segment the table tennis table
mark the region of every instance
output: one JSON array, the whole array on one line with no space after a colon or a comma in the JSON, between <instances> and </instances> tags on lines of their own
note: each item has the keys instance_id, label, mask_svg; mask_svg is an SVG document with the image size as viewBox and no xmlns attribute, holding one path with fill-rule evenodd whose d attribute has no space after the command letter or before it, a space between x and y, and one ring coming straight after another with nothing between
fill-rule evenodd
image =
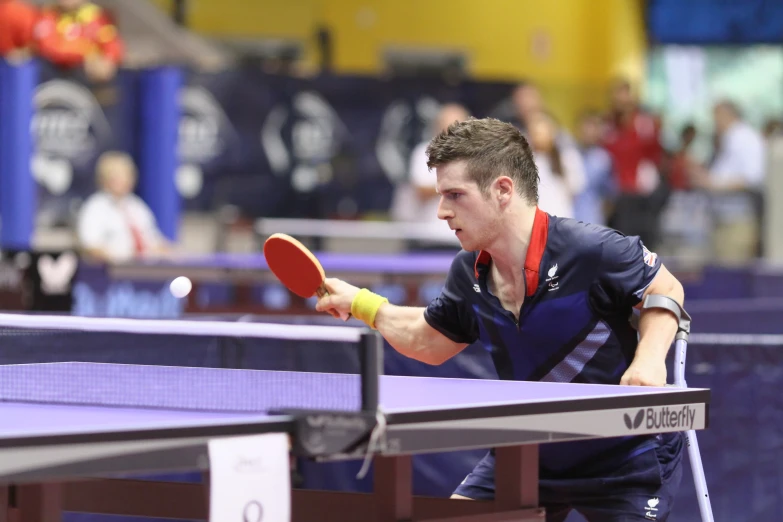
<instances>
[{"instance_id":1,"label":"table tennis table","mask_svg":"<svg viewBox=\"0 0 783 522\"><path fill-rule=\"evenodd\" d=\"M326 491L292 490L292 520L387 521L413 520L492 521L544 521L544 514L538 503L538 446L561 441L705 429L709 414L709 390L674 387L657 388L381 375L382 345L376 331L361 335L361 373L351 374L203 368L77 362L0 365L0 483L0 520L27 522L60 522L61 511L71 511L191 520L208 519L209 493L205 484L166 482L133 478L165 471L209 471L208 444L211 439L262 433L288 433L293 455L320 460L361 459L373 455L374 492L367 494ZM413 496L411 457L417 454L496 447L496 500L487 503Z\"/></svg>"}]
</instances>

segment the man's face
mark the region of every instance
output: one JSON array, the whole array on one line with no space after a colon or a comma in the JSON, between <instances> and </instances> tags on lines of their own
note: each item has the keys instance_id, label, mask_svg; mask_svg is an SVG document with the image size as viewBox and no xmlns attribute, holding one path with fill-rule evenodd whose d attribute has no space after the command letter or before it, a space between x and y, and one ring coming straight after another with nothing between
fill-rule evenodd
<instances>
[{"instance_id":1,"label":"man's face","mask_svg":"<svg viewBox=\"0 0 783 522\"><path fill-rule=\"evenodd\" d=\"M115 166L113 170L107 175L104 182L105 186L105 190L114 196L119 198L127 195L133 190L134 184L134 176L126 168L119 166Z\"/></svg>"},{"instance_id":2,"label":"man's face","mask_svg":"<svg viewBox=\"0 0 783 522\"><path fill-rule=\"evenodd\" d=\"M723 133L730 127L734 120L733 114L729 108L722 105L717 105L713 111L715 125L716 129L719 133Z\"/></svg>"},{"instance_id":3,"label":"man's face","mask_svg":"<svg viewBox=\"0 0 783 522\"><path fill-rule=\"evenodd\" d=\"M601 122L597 117L591 116L587 116L581 120L579 127L579 141L585 146L595 146L600 142L601 136Z\"/></svg>"},{"instance_id":4,"label":"man's face","mask_svg":"<svg viewBox=\"0 0 783 522\"><path fill-rule=\"evenodd\" d=\"M498 235L501 228L500 223L500 209L496 199L491 198L492 186L490 186L488 197L482 194L475 182L469 179L467 175L465 162L460 161L441 166L436 169L437 181L437 189L441 196L438 211L438 218L446 221L451 229L455 231L457 237L463 249L469 251L476 251L488 248Z\"/></svg>"},{"instance_id":5,"label":"man's face","mask_svg":"<svg viewBox=\"0 0 783 522\"><path fill-rule=\"evenodd\" d=\"M611 101L612 107L616 110L625 110L631 108L634 104L633 94L630 86L625 83L619 83L614 86L611 93Z\"/></svg>"},{"instance_id":6,"label":"man's face","mask_svg":"<svg viewBox=\"0 0 783 522\"><path fill-rule=\"evenodd\" d=\"M531 85L524 85L516 88L513 93L512 100L518 116L525 119L537 112L542 110L543 106L541 95L537 88Z\"/></svg>"}]
</instances>

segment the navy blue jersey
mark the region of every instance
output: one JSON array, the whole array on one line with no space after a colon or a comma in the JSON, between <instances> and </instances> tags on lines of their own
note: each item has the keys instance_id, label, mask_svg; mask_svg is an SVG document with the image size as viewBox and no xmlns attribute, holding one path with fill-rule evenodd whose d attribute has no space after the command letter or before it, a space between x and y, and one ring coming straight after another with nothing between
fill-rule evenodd
<instances>
[{"instance_id":1,"label":"navy blue jersey","mask_svg":"<svg viewBox=\"0 0 783 522\"><path fill-rule=\"evenodd\" d=\"M517 323L513 314L502 307L498 298L489 291L487 281L491 259L487 252L460 252L452 263L443 291L425 310L425 319L430 325L455 342L468 343L480 341L492 356L499 378L514 380L605 384L617 384L633 359L637 344L637 333L628 320L660 267L660 259L646 248L638 237L630 237L608 228L550 215L537 209L531 240L524 265L526 296ZM606 459L608 449L612 458L622 460L659 443L656 437L645 436L582 441L542 445L540 451L542 474L561 472L595 458Z\"/></svg>"}]
</instances>

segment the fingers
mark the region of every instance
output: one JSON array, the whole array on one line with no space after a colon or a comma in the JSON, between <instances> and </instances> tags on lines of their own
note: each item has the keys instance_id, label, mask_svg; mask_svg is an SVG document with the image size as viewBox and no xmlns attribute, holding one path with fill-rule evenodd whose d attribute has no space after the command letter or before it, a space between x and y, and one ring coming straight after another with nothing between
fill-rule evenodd
<instances>
[{"instance_id":1,"label":"fingers","mask_svg":"<svg viewBox=\"0 0 783 522\"><path fill-rule=\"evenodd\" d=\"M634 370L623 375L619 385L641 386L662 387L666 385L665 377L661 383L661 378L654 378L649 376L645 376Z\"/></svg>"},{"instance_id":2,"label":"fingers","mask_svg":"<svg viewBox=\"0 0 783 522\"><path fill-rule=\"evenodd\" d=\"M333 302L333 297L330 295L326 295L319 298L316 302L315 307L316 311L323 312L327 311L334 308Z\"/></svg>"},{"instance_id":3,"label":"fingers","mask_svg":"<svg viewBox=\"0 0 783 522\"><path fill-rule=\"evenodd\" d=\"M336 293L335 285L339 284L340 280L335 278L325 278L323 284L323 285L327 290L330 293Z\"/></svg>"},{"instance_id":4,"label":"fingers","mask_svg":"<svg viewBox=\"0 0 783 522\"><path fill-rule=\"evenodd\" d=\"M340 312L336 306L334 302L334 297L330 295L326 295L319 298L316 302L315 309L319 312L324 312L328 313L333 317L338 319L342 318Z\"/></svg>"}]
</instances>

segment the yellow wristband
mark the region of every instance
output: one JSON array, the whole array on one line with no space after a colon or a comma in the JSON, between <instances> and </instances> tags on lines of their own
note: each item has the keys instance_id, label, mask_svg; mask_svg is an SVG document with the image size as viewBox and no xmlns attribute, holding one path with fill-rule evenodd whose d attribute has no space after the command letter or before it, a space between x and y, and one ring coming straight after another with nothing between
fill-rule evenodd
<instances>
[{"instance_id":1,"label":"yellow wristband","mask_svg":"<svg viewBox=\"0 0 783 522\"><path fill-rule=\"evenodd\" d=\"M378 310L382 304L388 302L388 299L363 288L357 294L354 298L351 305L351 314L356 318L362 321L370 327L375 329L375 318Z\"/></svg>"}]
</instances>

